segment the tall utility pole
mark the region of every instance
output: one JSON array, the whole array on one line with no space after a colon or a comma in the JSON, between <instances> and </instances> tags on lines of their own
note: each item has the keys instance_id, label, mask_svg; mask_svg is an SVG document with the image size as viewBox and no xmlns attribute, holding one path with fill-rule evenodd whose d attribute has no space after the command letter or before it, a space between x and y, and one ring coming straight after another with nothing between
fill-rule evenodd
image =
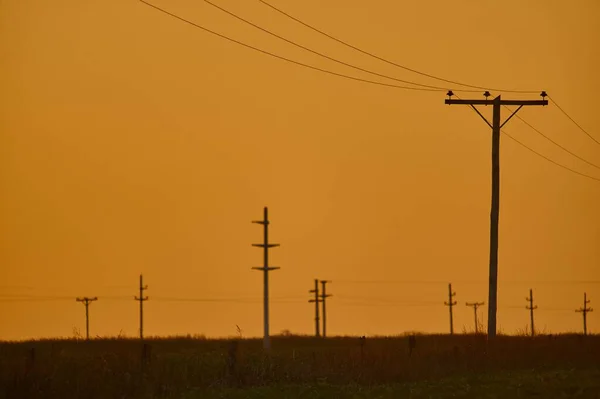
<instances>
[{"instance_id":1,"label":"tall utility pole","mask_svg":"<svg viewBox=\"0 0 600 399\"><path fill-rule=\"evenodd\" d=\"M319 281L320 280L316 279L314 281L315 285L314 289L309 291L309 293L314 293L314 299L309 300L309 303L315 303L315 336L318 337L320 336L319 319L319 302L322 302L321 301L319 297Z\"/></svg>"},{"instance_id":2,"label":"tall utility pole","mask_svg":"<svg viewBox=\"0 0 600 399\"><path fill-rule=\"evenodd\" d=\"M448 283L448 295L449 297L448 302L444 302L445 305L449 307L450 327L450 333L452 336L454 332L453 327L453 307L458 303L452 299L456 294L457 293L452 291L452 285Z\"/></svg>"},{"instance_id":3,"label":"tall utility pole","mask_svg":"<svg viewBox=\"0 0 600 399\"><path fill-rule=\"evenodd\" d=\"M143 331L143 302L148 300L149 298L148 296L144 297L143 295L143 291L148 289L148 285L144 286L143 283L143 277L144 276L140 275L139 280L139 297L135 296L134 299L140 303L140 328L139 326L140 334L140 340L144 340Z\"/></svg>"},{"instance_id":4,"label":"tall utility pole","mask_svg":"<svg viewBox=\"0 0 600 399\"><path fill-rule=\"evenodd\" d=\"M333 295L327 294L326 293L326 284L332 282L325 280L321 280L322 288L320 297L322 301L322 335L325 339L326 335L326 299L327 297L331 297Z\"/></svg>"},{"instance_id":5,"label":"tall utility pole","mask_svg":"<svg viewBox=\"0 0 600 399\"><path fill-rule=\"evenodd\" d=\"M494 338L496 334L497 288L498 264L498 234L500 179L500 159L499 152L501 128L524 106L544 106L548 104L548 101L544 99L547 95L545 92L541 92L542 100L502 100L500 95L492 100L488 100L490 93L486 91L484 94L486 100L472 100L452 99L453 94L450 90L448 93L449 98L445 100L445 104L449 105L454 104L469 105L479 114L492 130L492 193L490 219L490 245L489 268L489 289L488 312L488 338ZM493 105L493 120L491 124L480 112L474 105ZM519 106L502 124L501 122L501 106Z\"/></svg>"},{"instance_id":6,"label":"tall utility pole","mask_svg":"<svg viewBox=\"0 0 600 399\"><path fill-rule=\"evenodd\" d=\"M280 269L277 267L269 266L269 261L268 252L270 248L280 246L277 244L269 243L268 230L269 223L268 216L268 208L264 206L264 211L263 220L255 221L251 221L254 223L263 225L264 231L262 244L252 244L252 246L263 248L263 267L254 267L251 269L263 271L264 305L264 336L263 345L265 350L270 350L269 323L269 281L268 274L270 271Z\"/></svg>"},{"instance_id":7,"label":"tall utility pole","mask_svg":"<svg viewBox=\"0 0 600 399\"><path fill-rule=\"evenodd\" d=\"M532 289L530 289L529 297L525 299L530 302L528 306L526 306L526 309L530 310L531 335L532 337L535 335L534 316L534 310L537 309L537 306L534 306L533 303L534 300L533 297Z\"/></svg>"},{"instance_id":8,"label":"tall utility pole","mask_svg":"<svg viewBox=\"0 0 600 399\"><path fill-rule=\"evenodd\" d=\"M478 334L478 318L477 311L478 307L479 307L485 304L485 302L476 302L472 303L466 303L466 306L469 306L473 307L474 311L474 316L475 330L475 334Z\"/></svg>"},{"instance_id":9,"label":"tall utility pole","mask_svg":"<svg viewBox=\"0 0 600 399\"><path fill-rule=\"evenodd\" d=\"M75 299L77 302L81 302L83 303L85 307L86 325L86 340L89 340L89 304L94 301L96 301L99 299L96 297L79 297Z\"/></svg>"},{"instance_id":10,"label":"tall utility pole","mask_svg":"<svg viewBox=\"0 0 600 399\"><path fill-rule=\"evenodd\" d=\"M591 312L594 310L593 309L587 306L591 301L587 299L587 295L588 294L584 293L584 304L582 308L576 310L576 312L581 312L583 316L583 323L584 335L587 335L587 313Z\"/></svg>"}]
</instances>

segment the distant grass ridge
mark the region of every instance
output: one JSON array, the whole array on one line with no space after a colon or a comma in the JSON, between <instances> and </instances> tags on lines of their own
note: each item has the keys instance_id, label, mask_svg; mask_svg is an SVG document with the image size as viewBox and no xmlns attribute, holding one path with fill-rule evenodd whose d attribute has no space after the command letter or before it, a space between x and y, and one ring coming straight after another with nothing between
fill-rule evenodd
<instances>
[{"instance_id":1,"label":"distant grass ridge","mask_svg":"<svg viewBox=\"0 0 600 399\"><path fill-rule=\"evenodd\" d=\"M423 384L427 381L454 381L460 385L461 377L483 382L478 376L506 376L513 372L523 373L532 372L547 375L585 375L596 372L600 367L600 336L584 336L572 334L534 337L501 336L489 343L484 335L416 335L414 350L410 355L408 337L375 337L362 340L357 337L336 337L324 339L296 336L277 336L272 339L272 352L264 354L261 339L199 339L183 337L148 339L145 347L136 339L95 339L88 342L77 340L43 340L0 344L0 398L157 398L208 397L216 392L229 392L232 396L239 392L259 392L262 386L267 391L276 387L312 387L321 391L367 390L371 387L394 386L401 390L412 384Z\"/></svg>"}]
</instances>

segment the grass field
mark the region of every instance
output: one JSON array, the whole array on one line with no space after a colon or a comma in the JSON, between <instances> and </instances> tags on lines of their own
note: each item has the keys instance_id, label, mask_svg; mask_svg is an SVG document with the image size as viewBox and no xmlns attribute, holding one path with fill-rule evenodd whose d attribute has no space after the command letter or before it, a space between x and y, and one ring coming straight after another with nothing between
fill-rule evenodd
<instances>
[{"instance_id":1,"label":"grass field","mask_svg":"<svg viewBox=\"0 0 600 399\"><path fill-rule=\"evenodd\" d=\"M262 341L255 339L231 340L213 340L186 338L148 339L145 346L133 339L97 339L89 342L73 340L52 340L10 343L0 343L0 398L231 398L510 398L517 397L556 398L600 398L600 336L563 335L531 337L501 336L491 343L482 335L417 335L411 352L408 337L387 337L362 339L351 337L317 339L310 337L273 337L271 351L267 356L261 349Z\"/></svg>"}]
</instances>

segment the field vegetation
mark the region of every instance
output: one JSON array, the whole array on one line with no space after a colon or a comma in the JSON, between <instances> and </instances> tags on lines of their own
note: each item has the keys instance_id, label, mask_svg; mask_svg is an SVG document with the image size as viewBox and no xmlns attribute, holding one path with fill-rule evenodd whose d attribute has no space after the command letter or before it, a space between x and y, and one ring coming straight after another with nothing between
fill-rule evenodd
<instances>
[{"instance_id":1,"label":"field vegetation","mask_svg":"<svg viewBox=\"0 0 600 399\"><path fill-rule=\"evenodd\" d=\"M272 338L272 350L267 354L263 351L261 339L231 339L213 340L189 337L147 339L144 344L134 339L54 340L0 343L0 398L134 398L352 398L521 397L600 398L600 336L562 335L546 335L533 338L521 336L501 336L489 343L484 335L465 334L461 335L425 335L390 337L338 337L323 339L298 336L278 336Z\"/></svg>"}]
</instances>

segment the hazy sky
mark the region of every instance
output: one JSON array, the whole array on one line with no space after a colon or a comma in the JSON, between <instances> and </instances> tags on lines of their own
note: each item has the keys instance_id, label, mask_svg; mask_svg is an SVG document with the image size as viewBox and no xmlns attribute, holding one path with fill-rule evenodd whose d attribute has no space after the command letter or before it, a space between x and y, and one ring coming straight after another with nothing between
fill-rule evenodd
<instances>
[{"instance_id":1,"label":"hazy sky","mask_svg":"<svg viewBox=\"0 0 600 399\"><path fill-rule=\"evenodd\" d=\"M141 272L149 286L146 308L146 334L233 335L237 323L247 337L262 334L262 275L250 268L262 264L262 252L249 244L261 241L261 227L249 222L262 216L262 206L270 206L272 240L281 244L270 257L282 269L271 274L272 332L313 333L313 306L307 302L314 278L331 279L327 332L331 334L391 334L411 330L445 333L448 329L447 282L458 292L454 329L472 328L473 313L464 301L487 301L491 131L469 107L444 105L445 93L401 90L352 81L299 67L230 43L167 16L135 0L0 0L0 339L72 335L74 327L84 330L84 309L75 296L100 296L91 307L91 335L138 334L138 304L133 300ZM449 79L487 87L546 91L599 141L600 2L595 0L457 1L272 0L272 4L351 43L406 66ZM506 333L525 328L529 320L525 298L533 287L538 328L555 332L581 330L581 315L573 311L582 304L585 290L593 305L600 303L600 183L559 168L505 137L501 141L501 183L498 324ZM284 17L255 0L213 0L220 5L279 34L334 57L405 80L458 88L387 65L344 47ZM297 61L367 79L383 80L308 54L229 17L201 0L153 0L155 4L206 27ZM526 108L519 114L544 134L590 162L600 165L600 148L553 106ZM515 118L506 125L506 132L554 161L600 179L600 171L562 151ZM166 298L234 299L238 302L168 302ZM600 332L600 315L591 313L589 330ZM503 94L503 98L539 99L538 94ZM462 98L483 98L481 93L466 93ZM26 302L10 295L28 295ZM485 322L487 306L479 311Z\"/></svg>"}]
</instances>

